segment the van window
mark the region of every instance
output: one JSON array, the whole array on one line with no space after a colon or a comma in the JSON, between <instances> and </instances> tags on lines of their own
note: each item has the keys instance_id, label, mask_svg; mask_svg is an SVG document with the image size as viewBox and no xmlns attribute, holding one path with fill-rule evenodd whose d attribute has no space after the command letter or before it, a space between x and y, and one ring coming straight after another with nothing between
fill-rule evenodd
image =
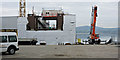
<instances>
[{"instance_id":1,"label":"van window","mask_svg":"<svg viewBox=\"0 0 120 60\"><path fill-rule=\"evenodd\" d=\"M0 42L7 42L7 36L0 36Z\"/></svg>"},{"instance_id":2,"label":"van window","mask_svg":"<svg viewBox=\"0 0 120 60\"><path fill-rule=\"evenodd\" d=\"M16 36L8 36L9 42L17 42L17 40Z\"/></svg>"}]
</instances>

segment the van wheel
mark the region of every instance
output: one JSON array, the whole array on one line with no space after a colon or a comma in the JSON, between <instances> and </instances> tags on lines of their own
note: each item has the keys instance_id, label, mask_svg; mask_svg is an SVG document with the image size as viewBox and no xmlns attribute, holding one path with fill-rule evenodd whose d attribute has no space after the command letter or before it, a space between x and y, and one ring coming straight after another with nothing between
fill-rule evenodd
<instances>
[{"instance_id":1,"label":"van wheel","mask_svg":"<svg viewBox=\"0 0 120 60\"><path fill-rule=\"evenodd\" d=\"M14 47L10 47L8 50L8 53L11 55L15 54L15 48Z\"/></svg>"}]
</instances>

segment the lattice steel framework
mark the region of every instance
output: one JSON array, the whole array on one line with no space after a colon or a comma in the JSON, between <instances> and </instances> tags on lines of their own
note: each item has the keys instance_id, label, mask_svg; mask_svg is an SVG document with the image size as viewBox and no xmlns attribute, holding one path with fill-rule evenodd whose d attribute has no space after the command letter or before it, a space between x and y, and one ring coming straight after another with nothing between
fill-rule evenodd
<instances>
[{"instance_id":1,"label":"lattice steel framework","mask_svg":"<svg viewBox=\"0 0 120 60\"><path fill-rule=\"evenodd\" d=\"M26 15L26 4L25 0L20 0L19 5L19 17L25 17Z\"/></svg>"}]
</instances>

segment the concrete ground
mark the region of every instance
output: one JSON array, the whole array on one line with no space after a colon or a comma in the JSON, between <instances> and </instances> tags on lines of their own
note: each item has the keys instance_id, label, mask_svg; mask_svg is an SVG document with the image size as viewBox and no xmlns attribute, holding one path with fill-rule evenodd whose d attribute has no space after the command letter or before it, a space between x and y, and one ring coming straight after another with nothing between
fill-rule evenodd
<instances>
[{"instance_id":1,"label":"concrete ground","mask_svg":"<svg viewBox=\"0 0 120 60\"><path fill-rule=\"evenodd\" d=\"M69 45L65 46L61 45L55 45L57 46L53 45L39 46L33 46L31 45L27 46L23 45L25 46L19 46L20 50L18 52L17 51L15 55L10 55L6 54L1 56L4 58L117 58L118 56L118 47L114 45Z\"/></svg>"}]
</instances>

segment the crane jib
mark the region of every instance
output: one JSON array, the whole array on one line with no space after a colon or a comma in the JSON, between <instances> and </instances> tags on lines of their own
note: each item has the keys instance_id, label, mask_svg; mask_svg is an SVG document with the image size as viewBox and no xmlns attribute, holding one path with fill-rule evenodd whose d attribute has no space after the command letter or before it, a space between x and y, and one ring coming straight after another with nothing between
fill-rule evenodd
<instances>
[{"instance_id":1,"label":"crane jib","mask_svg":"<svg viewBox=\"0 0 120 60\"><path fill-rule=\"evenodd\" d=\"M90 33L91 37L89 38L94 39L99 37L96 37L95 30L96 23L97 11L97 6L93 6L95 7L92 7L92 11L91 15L92 17L91 18L91 22Z\"/></svg>"}]
</instances>

